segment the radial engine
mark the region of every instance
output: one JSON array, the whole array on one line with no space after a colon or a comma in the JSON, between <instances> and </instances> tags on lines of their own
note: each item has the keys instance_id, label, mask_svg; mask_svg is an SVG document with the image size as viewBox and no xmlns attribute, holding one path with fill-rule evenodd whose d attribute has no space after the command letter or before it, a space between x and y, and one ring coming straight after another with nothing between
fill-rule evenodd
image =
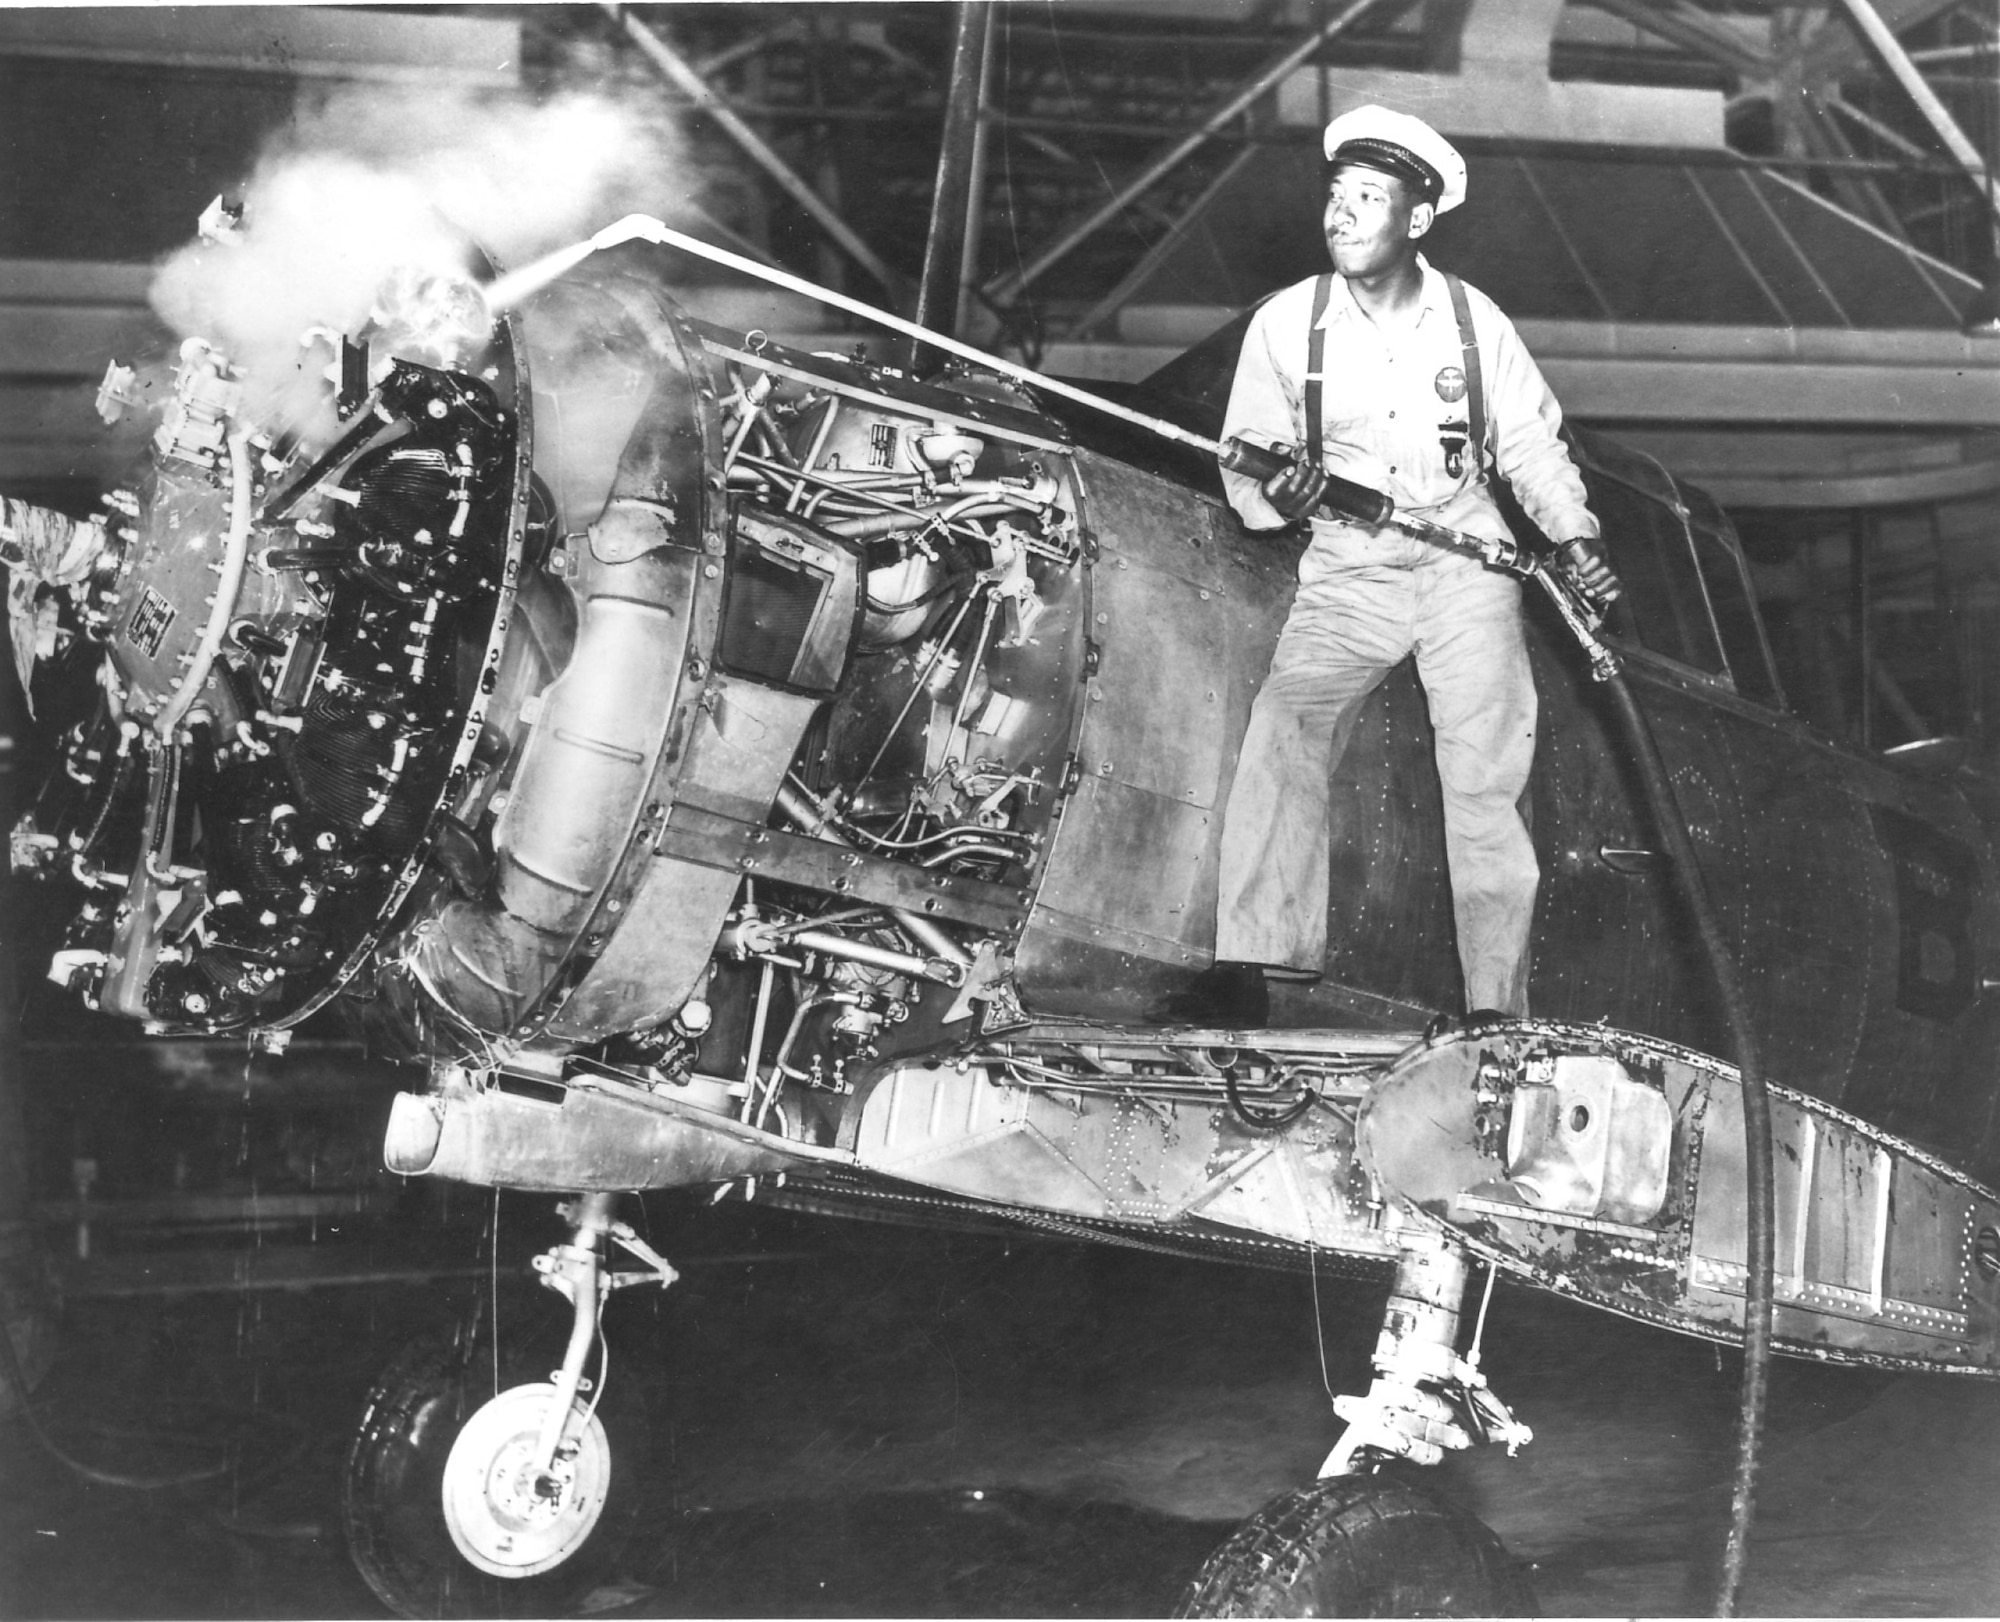
<instances>
[{"instance_id":1,"label":"radial engine","mask_svg":"<svg viewBox=\"0 0 2000 1622\"><path fill-rule=\"evenodd\" d=\"M449 1101L588 1078L809 1140L857 1061L919 1044L1013 994L1007 970L1068 789L1090 665L1081 498L1063 434L1009 383L964 369L930 382L703 326L615 253L492 316L475 265L395 280L357 331L307 335L296 364L325 381L302 406L208 340L187 340L144 468L88 522L9 503L17 652L46 657L37 699L61 721L61 768L12 835L15 866L75 886L80 902L49 973L88 1003L167 1035L248 1031L269 1046L335 999L436 1066L432 1098L407 1098L390 1135L391 1164L525 1186L632 1187L699 1179L616 1129L544 1145L440 1145ZM116 413L131 374L115 367L101 404Z\"/></svg>"}]
</instances>

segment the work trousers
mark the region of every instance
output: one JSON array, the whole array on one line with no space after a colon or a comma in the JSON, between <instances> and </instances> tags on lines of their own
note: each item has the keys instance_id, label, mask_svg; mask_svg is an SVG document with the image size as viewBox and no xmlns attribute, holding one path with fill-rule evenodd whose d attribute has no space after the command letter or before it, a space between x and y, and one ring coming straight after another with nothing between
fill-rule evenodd
<instances>
[{"instance_id":1,"label":"work trousers","mask_svg":"<svg viewBox=\"0 0 2000 1622\"><path fill-rule=\"evenodd\" d=\"M1463 556L1404 542L1355 539L1345 553L1389 561L1339 561L1316 543L1301 568L1302 585L1277 645L1268 677L1253 706L1225 816L1220 855L1216 958L1322 971L1328 935L1328 789L1363 702L1394 665L1414 653L1435 734L1457 942L1468 1007L1526 1014L1530 931L1540 869L1518 805L1533 765L1537 701L1522 630L1519 582Z\"/></svg>"}]
</instances>

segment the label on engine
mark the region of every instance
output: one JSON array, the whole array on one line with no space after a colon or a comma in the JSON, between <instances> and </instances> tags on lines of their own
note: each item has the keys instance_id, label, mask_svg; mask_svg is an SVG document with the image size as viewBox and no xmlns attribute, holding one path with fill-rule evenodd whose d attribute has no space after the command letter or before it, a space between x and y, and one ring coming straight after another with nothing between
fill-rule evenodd
<instances>
[{"instance_id":1,"label":"label on engine","mask_svg":"<svg viewBox=\"0 0 2000 1622\"><path fill-rule=\"evenodd\" d=\"M151 586L147 584L132 615L127 631L129 641L149 659L157 658L167 632L178 613L171 602Z\"/></svg>"}]
</instances>

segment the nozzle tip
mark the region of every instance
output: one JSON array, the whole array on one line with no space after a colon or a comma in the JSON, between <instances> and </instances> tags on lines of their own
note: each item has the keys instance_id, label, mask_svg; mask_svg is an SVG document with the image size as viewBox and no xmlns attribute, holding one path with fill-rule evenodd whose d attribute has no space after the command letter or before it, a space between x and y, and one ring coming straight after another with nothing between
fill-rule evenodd
<instances>
[{"instance_id":1,"label":"nozzle tip","mask_svg":"<svg viewBox=\"0 0 2000 1622\"><path fill-rule=\"evenodd\" d=\"M635 239L659 243L665 240L666 228L661 220L635 212L601 230L591 238L593 249L601 250Z\"/></svg>"}]
</instances>

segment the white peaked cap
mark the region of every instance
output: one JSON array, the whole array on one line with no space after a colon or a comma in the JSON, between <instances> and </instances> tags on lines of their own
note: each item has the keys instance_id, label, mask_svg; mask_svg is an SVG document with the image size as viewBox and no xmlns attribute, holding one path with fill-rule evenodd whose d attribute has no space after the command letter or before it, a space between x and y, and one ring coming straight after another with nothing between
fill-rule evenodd
<instances>
[{"instance_id":1,"label":"white peaked cap","mask_svg":"<svg viewBox=\"0 0 2000 1622\"><path fill-rule=\"evenodd\" d=\"M1458 151L1429 125L1414 116L1371 104L1343 113L1327 126L1324 138L1325 157L1336 162L1351 162L1392 174L1416 184L1431 198L1438 213L1449 211L1465 199L1467 167Z\"/></svg>"}]
</instances>

